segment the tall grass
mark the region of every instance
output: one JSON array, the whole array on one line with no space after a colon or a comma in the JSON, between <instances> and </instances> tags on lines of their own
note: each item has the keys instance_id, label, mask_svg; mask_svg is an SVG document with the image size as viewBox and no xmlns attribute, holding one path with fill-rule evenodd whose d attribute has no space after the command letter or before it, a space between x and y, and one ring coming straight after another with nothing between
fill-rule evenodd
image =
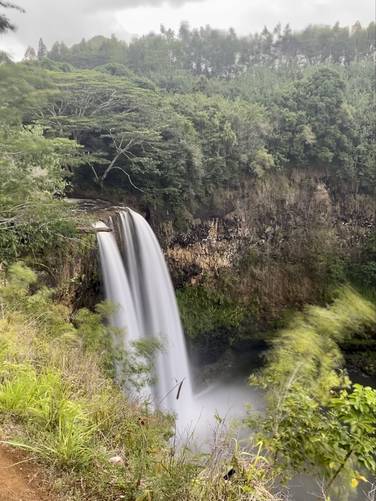
<instances>
[{"instance_id":1,"label":"tall grass","mask_svg":"<svg viewBox=\"0 0 376 501\"><path fill-rule=\"evenodd\" d=\"M271 495L273 475L260 460L260 469L251 460L247 462L230 444L223 445L220 455L215 447L209 455L195 456L187 447L176 453L172 446L174 417L151 411L147 404L128 400L111 378L110 337L103 323L106 307L102 306L95 312L83 310L71 318L69 309L53 302L53 291L38 286L36 274L18 263L11 268L8 278L0 277L0 435L7 443L27 451L49 470L49 479L55 490L52 499L106 501L122 499L126 501L166 500L197 501L256 499L260 501L274 501L281 498ZM230 480L225 480L229 460L235 465L235 457L239 457L236 475ZM256 474L256 470L263 470L266 475ZM121 458L114 463L112 457Z\"/></svg>"}]
</instances>

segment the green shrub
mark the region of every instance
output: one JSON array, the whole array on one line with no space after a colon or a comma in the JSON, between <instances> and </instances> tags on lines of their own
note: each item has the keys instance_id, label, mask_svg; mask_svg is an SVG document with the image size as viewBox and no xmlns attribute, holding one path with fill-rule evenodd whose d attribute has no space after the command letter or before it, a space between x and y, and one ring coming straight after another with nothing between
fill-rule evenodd
<instances>
[{"instance_id":1,"label":"green shrub","mask_svg":"<svg viewBox=\"0 0 376 501\"><path fill-rule=\"evenodd\" d=\"M268 354L266 367L258 375L251 377L251 382L267 390L267 410L264 417L249 420L249 424L259 431L259 438L264 445L266 455L285 477L293 476L297 471L306 471L323 481L324 489L329 494L335 486L344 500L350 485L356 486L362 477L360 473L365 468L371 475L376 473L374 451L376 447L376 389L352 384L343 368L343 360L338 343L376 323L376 311L373 305L349 288L343 288L330 308L311 306L292 320L289 326L276 337L271 350Z\"/></svg>"},{"instance_id":2,"label":"green shrub","mask_svg":"<svg viewBox=\"0 0 376 501\"><path fill-rule=\"evenodd\" d=\"M231 328L238 327L245 315L244 307L236 303L224 295L224 294L203 286L187 287L178 291L177 294L178 303L184 327L186 332L191 338L195 338L202 334L212 332L222 328Z\"/></svg>"}]
</instances>

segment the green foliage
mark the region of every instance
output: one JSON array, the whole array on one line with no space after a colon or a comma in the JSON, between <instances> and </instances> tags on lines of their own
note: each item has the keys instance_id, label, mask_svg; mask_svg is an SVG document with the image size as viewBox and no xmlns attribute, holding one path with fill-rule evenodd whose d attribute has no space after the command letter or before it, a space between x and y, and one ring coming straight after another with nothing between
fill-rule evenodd
<instances>
[{"instance_id":1,"label":"green foliage","mask_svg":"<svg viewBox=\"0 0 376 501\"><path fill-rule=\"evenodd\" d=\"M137 393L144 396L144 405L150 405L148 388L155 382L155 368L154 364L156 351L163 349L163 348L158 340L151 339L135 341L125 350L122 346L123 344L122 339L123 333L117 329L110 328L113 340L113 347L110 353L114 362L116 380L126 393L131 394ZM146 396L144 390L148 391Z\"/></svg>"},{"instance_id":2,"label":"green foliage","mask_svg":"<svg viewBox=\"0 0 376 501\"><path fill-rule=\"evenodd\" d=\"M159 500L180 498L189 501L215 500L224 494L228 500L248 499L249 491L263 501L279 501L280 497L272 495L273 477L260 457L252 458L231 445L223 437L221 450L197 458L184 446L178 453L169 441L172 436L173 419L151 411L145 403L137 404L126 398L108 376L106 365L108 355L103 351L110 333L103 323L103 316L108 314L111 307L107 304L98 305L95 313L85 309L77 312L71 324L69 310L52 301L52 292L39 287L35 273L18 262L11 266L7 277L2 276L0 292L0 428L6 443L23 449L50 467L57 493L81 500L106 501L121 498L127 501L155 499ZM229 461L239 469L239 474L231 483L223 480ZM155 347L138 346L140 352L150 354ZM114 464L109 461L115 456L120 457L120 464Z\"/></svg>"},{"instance_id":3,"label":"green foliage","mask_svg":"<svg viewBox=\"0 0 376 501\"><path fill-rule=\"evenodd\" d=\"M33 284L37 282L37 276L35 272L29 268L25 267L21 262L16 262L10 266L8 270L9 276L11 280L8 287L15 286L15 292L18 290L21 294L23 296L28 287ZM12 299L10 294L8 299Z\"/></svg>"},{"instance_id":4,"label":"green foliage","mask_svg":"<svg viewBox=\"0 0 376 501\"><path fill-rule=\"evenodd\" d=\"M334 397L330 403L330 412L333 413L334 419L341 423L341 435L337 437L332 435L330 438L331 443L335 445L339 442L346 455L353 454L362 466L373 473L376 472L376 461L374 456L374 452L376 441L376 391L372 388L356 384L351 387L341 391L338 397Z\"/></svg>"},{"instance_id":5,"label":"green foliage","mask_svg":"<svg viewBox=\"0 0 376 501\"><path fill-rule=\"evenodd\" d=\"M40 435L29 445L25 443L13 444L32 451L63 468L84 468L95 459L94 451L91 442L95 430L87 412L83 408L81 404L69 399L61 379L61 372L43 372L38 374L34 368L18 364L12 367L6 366L6 374L2 374L2 384L0 390L0 412L11 416L22 422L33 421L35 427L34 434L39 431Z\"/></svg>"},{"instance_id":6,"label":"green foliage","mask_svg":"<svg viewBox=\"0 0 376 501\"><path fill-rule=\"evenodd\" d=\"M221 499L225 499L229 501L244 501L248 500L267 501L281 501L287 498L283 488L279 487L279 493L275 485L276 476L270 467L270 463L261 453L260 443L256 445L254 453L242 451L237 441L233 440L234 444L229 451L226 447L226 438L221 440L222 448L218 447L217 453L219 458L227 455L227 472L233 469L237 472L229 481L223 473L221 462L206 469L202 473L195 481L193 485L193 499L213 501Z\"/></svg>"},{"instance_id":7,"label":"green foliage","mask_svg":"<svg viewBox=\"0 0 376 501\"><path fill-rule=\"evenodd\" d=\"M126 50L126 46L125 42L117 40L115 36L110 39L103 36L96 36L87 42L84 38L80 43L76 44L69 49L62 43L56 42L47 56L53 60L67 62L75 67L84 68L92 68L110 63L124 63L124 55Z\"/></svg>"},{"instance_id":8,"label":"green foliage","mask_svg":"<svg viewBox=\"0 0 376 501\"><path fill-rule=\"evenodd\" d=\"M102 322L104 318L108 317L109 313L112 309L112 305L105 302L96 305L95 312L91 311L87 308L83 308L78 311L74 317L74 323L83 342L84 349L90 351L104 355L109 348L108 343L103 335L103 329Z\"/></svg>"},{"instance_id":9,"label":"green foliage","mask_svg":"<svg viewBox=\"0 0 376 501\"><path fill-rule=\"evenodd\" d=\"M35 126L31 127L0 127L0 262L9 263L15 259L27 255L39 256L62 244L66 238L76 236L75 224L69 207L57 199L63 195L67 185L63 168L76 163L78 148L76 143L67 139L48 139L44 137L42 129Z\"/></svg>"},{"instance_id":10,"label":"green foliage","mask_svg":"<svg viewBox=\"0 0 376 501\"><path fill-rule=\"evenodd\" d=\"M51 292L42 288L30 293L30 286L35 287L36 276L31 270L18 263L10 267L8 279L0 289L0 300L3 317L0 323L1 354L0 359L0 413L3 420L14 420L23 425L25 433L12 441L50 462L70 471L105 467L112 447L116 449L127 446L116 441L126 427L133 426L134 441L139 430L146 440L148 426L142 431L138 423L139 415L137 410L131 408L112 385L111 381L101 374L101 369L109 353L98 352L98 348L105 345L109 336L103 324L103 314L108 311L108 306L98 307L99 314L81 310L75 316L76 326L70 323L67 309L53 302L51 298ZM108 433L108 448L106 453L102 448L100 437L104 432ZM160 439L166 431L161 431ZM124 417L125 422L118 426ZM154 425L159 426L157 418Z\"/></svg>"},{"instance_id":11,"label":"green foliage","mask_svg":"<svg viewBox=\"0 0 376 501\"><path fill-rule=\"evenodd\" d=\"M356 284L364 290L371 294L376 295L376 233L371 233L360 251L360 255L349 264L349 275Z\"/></svg>"},{"instance_id":12,"label":"green foliage","mask_svg":"<svg viewBox=\"0 0 376 501\"><path fill-rule=\"evenodd\" d=\"M54 61L46 57L41 60L40 62L40 67L46 69L46 70L55 71L70 72L74 71L74 67L68 63Z\"/></svg>"},{"instance_id":13,"label":"green foliage","mask_svg":"<svg viewBox=\"0 0 376 501\"><path fill-rule=\"evenodd\" d=\"M192 338L196 338L207 333L222 329L228 330L239 326L245 314L244 308L240 305L234 302L222 293L202 286L196 287L187 287L177 291L177 297L179 308L186 333Z\"/></svg>"},{"instance_id":14,"label":"green foliage","mask_svg":"<svg viewBox=\"0 0 376 501\"><path fill-rule=\"evenodd\" d=\"M275 109L275 115L278 125L275 132L276 136L272 138L270 148L282 162L289 162L294 165L340 167L343 176L347 173L352 173L354 166L353 151L355 147L354 125L351 114L345 103L345 83L337 72L327 68L318 69L308 77L293 84L281 97L281 101Z\"/></svg>"},{"instance_id":15,"label":"green foliage","mask_svg":"<svg viewBox=\"0 0 376 501\"><path fill-rule=\"evenodd\" d=\"M231 102L219 96L211 97L196 93L191 95L177 96L171 99L172 105L178 113L186 117L192 125L199 148L199 156L201 160L201 190L197 192L202 196L207 192L213 192L217 187L224 186L233 187L238 185L240 178L255 171L259 167L272 168L273 160L271 156L265 149L266 138L271 129L262 107L239 99Z\"/></svg>"},{"instance_id":16,"label":"green foliage","mask_svg":"<svg viewBox=\"0 0 376 501\"><path fill-rule=\"evenodd\" d=\"M128 46L114 37L109 38L97 36L88 41L84 40L68 49L63 43L56 43L48 54L50 58L59 61L64 60L79 68L91 68L108 63L114 63L126 65L136 72L160 80L170 81L179 71L208 78L233 78L250 68L262 65L269 67L284 65L314 65L326 63L347 64L358 60L371 59L374 48L375 23L370 23L368 27L362 27L358 21L351 29L336 24L332 27L311 25L300 31L293 31L288 24L284 28L279 24L271 32L265 27L262 32L240 37L233 30L223 31L208 26L192 29L184 22L177 33L162 26L159 34L153 33L133 40Z\"/></svg>"},{"instance_id":17,"label":"green foliage","mask_svg":"<svg viewBox=\"0 0 376 501\"><path fill-rule=\"evenodd\" d=\"M17 125L21 123L30 124L30 122L39 112L41 106L46 105L55 94L50 77L36 65L21 63L19 64L4 64L0 65L0 116L2 124Z\"/></svg>"},{"instance_id":18,"label":"green foliage","mask_svg":"<svg viewBox=\"0 0 376 501\"><path fill-rule=\"evenodd\" d=\"M267 409L265 417L250 421L251 425L257 428L267 454L284 475L291 476L294 472L304 470L324 478L328 492L336 482L346 490L349 483L342 478L347 475L356 482L362 467L372 473L376 472L376 465L373 452L376 444L376 417L375 408L376 390L357 384L353 385L342 369L343 359L337 343L371 325L376 325L376 309L351 289L343 289L331 307L325 308L311 306L293 320L289 326L276 337L272 349L268 354L266 367L258 375L251 377L251 383L261 386L267 390Z\"/></svg>"},{"instance_id":19,"label":"green foliage","mask_svg":"<svg viewBox=\"0 0 376 501\"><path fill-rule=\"evenodd\" d=\"M267 173L272 170L275 165L273 157L265 148L260 148L262 149L257 150L254 161L252 163L252 168L258 177L261 177Z\"/></svg>"},{"instance_id":20,"label":"green foliage","mask_svg":"<svg viewBox=\"0 0 376 501\"><path fill-rule=\"evenodd\" d=\"M276 475L310 468L325 478L328 491L348 474L354 485L363 479L357 469L375 470L375 390L351 384L343 370L339 345L354 334L368 336L363 326L375 324L375 310L351 290L344 290L330 309L310 307L281 333L270 352L266 369L253 381L267 389L268 413L257 422L262 443L256 456L236 450L220 460L216 449L205 467L186 452L175 455L169 446L172 421L126 400L110 378L115 374L122 387L139 389L152 375L153 352L162 348L154 343L140 343L124 354L113 342L120 333L107 331L102 322L111 305L99 305L94 312L84 309L72 315L68 308L53 301L55 291L38 285L35 273L14 261L20 257L46 262L46 257L64 251L67 242L78 236L70 208L62 201L71 185L76 192L109 193L122 200L129 197L163 219L202 217L222 194L239 193L253 181L262 191L271 181L271 172L296 167L326 173L327 188L334 192L343 178L365 194L375 193L375 170L373 80L374 22L364 29L357 23L351 28L311 26L299 33L280 26L245 38L208 27L191 30L183 24L178 34L165 29L127 44L114 38L95 37L69 48L57 42L48 55L41 41L38 60L14 65L0 54L0 120L0 263L7 265L9 274L0 289L0 413L5 429L15 430L11 441L69 472L63 482L77 499L185 499L199 500L276 499L270 492ZM245 319L244 307L234 300L234 284L229 295L203 287L181 289L178 297L187 334L198 340L206 332L227 340ZM290 239L304 246L304 270L318 281L342 282L344 275L343 258L321 243L331 235L319 229ZM371 289L374 282L374 244L372 237L351 269L351 278ZM282 216L276 238L281 244L281 261L267 260L277 267L287 255L294 273L300 272L286 242ZM294 194L287 187L265 219L289 212ZM223 479L226 462L237 468L237 477L229 482ZM116 468L107 461L115 452L125 458L125 464ZM253 303L258 315L263 314L256 294ZM274 268L263 266L260 281Z\"/></svg>"},{"instance_id":21,"label":"green foliage","mask_svg":"<svg viewBox=\"0 0 376 501\"><path fill-rule=\"evenodd\" d=\"M208 28L199 32L182 30L178 38L170 31L140 39L128 47L114 38L97 37L68 49L61 44L56 44L48 57L36 62L1 66L0 71L0 112L8 122L39 123L47 136L75 138L85 151L82 164L75 169L71 181L76 192L92 192L123 200L124 196L137 197L141 204L161 213L181 219L181 215L208 204L218 189L237 189L250 177L261 177L272 171L297 167L326 171L334 177L358 182L362 190L374 192L374 175L373 120L368 111L372 106L372 82L371 65L366 56L357 62L350 58L347 66L340 66L331 52L311 66L303 67L294 62L285 60L275 67L267 62L283 46L282 39L296 36L278 31L272 34L266 30L251 41L269 53L266 59L252 52L244 55L241 73L228 80L221 78L221 73L230 74L232 70L218 68L229 55L227 44L237 44L236 34L222 34ZM176 61L183 61L186 56L195 60L186 67L170 62L170 55L163 52L172 46L177 50ZM210 45L196 53L198 41L206 40ZM183 47L186 43L196 46L190 57ZM247 58L261 57L256 65L247 66ZM307 32L304 36L323 35L318 28ZM328 30L337 39L342 27ZM215 53L215 62L210 70L204 69ZM274 49L270 49L270 36L278 42ZM72 62L78 67L91 69L72 70ZM163 91L167 86L171 94ZM148 68L154 64L159 68Z\"/></svg>"},{"instance_id":22,"label":"green foliage","mask_svg":"<svg viewBox=\"0 0 376 501\"><path fill-rule=\"evenodd\" d=\"M136 78L136 82L99 72L88 71L79 73L56 73L52 75L59 94L53 105L43 109L41 122L50 130L63 135L76 138L86 147L85 166L77 170L73 182L80 186L90 183L97 189L104 185L116 186L131 192L143 193L146 200L175 207L191 194L193 185L198 181L198 160L192 140L193 131L187 120L177 115L167 103L163 103L160 95L150 89Z\"/></svg>"}]
</instances>

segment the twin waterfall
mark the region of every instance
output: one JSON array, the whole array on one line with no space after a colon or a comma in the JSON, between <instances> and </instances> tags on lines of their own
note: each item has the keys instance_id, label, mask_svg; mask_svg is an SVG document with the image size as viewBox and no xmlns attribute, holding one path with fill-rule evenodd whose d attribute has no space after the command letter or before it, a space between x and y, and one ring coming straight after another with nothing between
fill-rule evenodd
<instances>
[{"instance_id":1,"label":"twin waterfall","mask_svg":"<svg viewBox=\"0 0 376 501\"><path fill-rule=\"evenodd\" d=\"M121 334L116 336L116 346L127 351L134 345L149 341L158 346L153 353L154 381L150 388L142 390L143 397L147 393L154 407L177 414L179 420L186 421L192 411L193 401L192 388L185 342L177 306L173 287L163 254L156 237L146 220L141 215L127 208L116 217L113 223L120 238L120 249L114 235L103 223L97 223L97 234L106 298L115 306L109 322Z\"/></svg>"}]
</instances>

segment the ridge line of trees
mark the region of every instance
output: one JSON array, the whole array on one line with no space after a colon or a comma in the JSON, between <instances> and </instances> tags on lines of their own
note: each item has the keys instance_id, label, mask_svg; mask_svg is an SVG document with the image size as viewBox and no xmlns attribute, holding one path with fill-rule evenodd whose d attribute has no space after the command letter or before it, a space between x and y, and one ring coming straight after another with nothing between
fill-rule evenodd
<instances>
[{"instance_id":1,"label":"ridge line of trees","mask_svg":"<svg viewBox=\"0 0 376 501\"><path fill-rule=\"evenodd\" d=\"M97 36L87 41L85 39L69 48L62 42L56 42L46 56L52 60L67 62L78 68L93 68L110 62L125 65L137 73L148 75L158 72L187 71L199 76L231 78L256 65L276 67L290 63L309 65L328 63L347 65L354 61L374 58L376 45L375 26L374 22L363 28L358 20L351 27L342 27L337 22L333 27L320 25L310 25L302 31L293 31L288 23L284 28L280 23L271 32L266 26L261 32L239 37L233 29L226 31L215 29L209 26L191 29L187 23L182 23L177 33L162 26L158 34L152 33L135 39L129 44L114 37L109 38Z\"/></svg>"}]
</instances>

